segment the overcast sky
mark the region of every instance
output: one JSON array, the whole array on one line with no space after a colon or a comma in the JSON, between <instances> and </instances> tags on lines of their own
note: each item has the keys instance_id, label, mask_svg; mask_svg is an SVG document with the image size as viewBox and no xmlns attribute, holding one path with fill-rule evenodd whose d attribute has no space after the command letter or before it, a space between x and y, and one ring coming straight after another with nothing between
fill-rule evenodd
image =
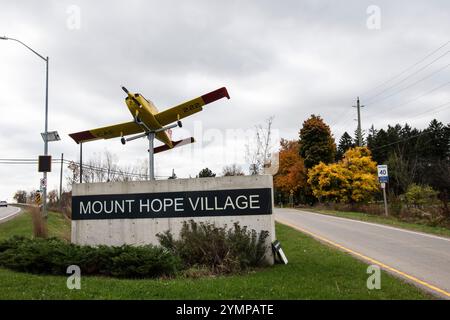
<instances>
[{"instance_id":1,"label":"overcast sky","mask_svg":"<svg viewBox=\"0 0 450 320\"><path fill-rule=\"evenodd\" d=\"M450 4L448 0L432 1L193 1L13 1L0 0L0 35L19 39L50 59L49 104L49 130L59 130L62 141L50 143L49 150L54 158L78 159L78 146L68 137L69 133L131 120L121 86L144 95L161 110L223 86L228 88L231 100L224 99L207 106L204 111L184 120L183 129L174 129L174 139L194 136L198 143L156 155L156 176L170 176L173 167L178 177L194 176L206 166L219 173L224 165L238 162L246 169L244 147L247 139L244 132L274 115L274 147L279 137L295 139L304 120L313 113L321 115L330 126L336 141L346 129L352 136L356 127L354 106L357 95L362 97L362 126L366 131L373 123L377 129L398 122L424 128L434 116L444 123L449 123L450 82L450 43L443 47L450 39ZM34 158L43 153L43 143L40 134L44 129L45 63L15 41L0 41L0 158ZM147 141L140 139L123 146L118 139L85 143L84 158L88 159L107 150L115 154L123 167L147 160ZM30 190L39 188L39 177L36 166L0 164L0 199L11 199L16 189ZM49 190L59 186L59 166L54 166L49 178ZM434 54L422 61L425 56L442 46Z\"/></svg>"}]
</instances>

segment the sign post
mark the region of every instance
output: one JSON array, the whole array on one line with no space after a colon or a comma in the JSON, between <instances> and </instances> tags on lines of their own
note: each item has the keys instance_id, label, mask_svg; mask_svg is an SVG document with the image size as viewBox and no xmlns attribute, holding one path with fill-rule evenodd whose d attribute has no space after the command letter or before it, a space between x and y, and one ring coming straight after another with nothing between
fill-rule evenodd
<instances>
[{"instance_id":1,"label":"sign post","mask_svg":"<svg viewBox=\"0 0 450 320\"><path fill-rule=\"evenodd\" d=\"M378 178L381 185L381 187L383 191L384 205L385 211L385 215L388 216L388 210L386 192L386 183L388 183L389 179L388 173L388 169L387 165L378 165L377 168L378 174Z\"/></svg>"}]
</instances>

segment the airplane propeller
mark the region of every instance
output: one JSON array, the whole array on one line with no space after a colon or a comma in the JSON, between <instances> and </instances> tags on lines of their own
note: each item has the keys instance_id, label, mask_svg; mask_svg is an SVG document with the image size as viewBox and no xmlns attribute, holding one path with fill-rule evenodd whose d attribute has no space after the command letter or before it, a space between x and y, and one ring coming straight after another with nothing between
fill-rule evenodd
<instances>
[{"instance_id":1,"label":"airplane propeller","mask_svg":"<svg viewBox=\"0 0 450 320\"><path fill-rule=\"evenodd\" d=\"M129 97L139 106L141 105L139 101L131 94L129 92L127 88L123 86L121 87L122 89L128 96ZM137 94L136 95L137 97Z\"/></svg>"}]
</instances>

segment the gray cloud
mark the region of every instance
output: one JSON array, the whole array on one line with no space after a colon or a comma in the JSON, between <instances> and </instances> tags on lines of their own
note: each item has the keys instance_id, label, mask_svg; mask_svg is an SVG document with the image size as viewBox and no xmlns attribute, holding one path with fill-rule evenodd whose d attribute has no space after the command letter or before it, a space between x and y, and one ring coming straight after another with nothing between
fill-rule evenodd
<instances>
[{"instance_id":1,"label":"gray cloud","mask_svg":"<svg viewBox=\"0 0 450 320\"><path fill-rule=\"evenodd\" d=\"M205 111L185 121L183 135L194 134L194 121L201 121L204 131L216 129L224 135L227 129L250 128L275 114L274 124L284 138L295 138L303 121L312 113L319 114L331 125L336 139L346 130L353 134L356 127L354 106L356 96L362 95L362 103L374 93L362 94L393 76L449 40L450 21L448 1L304 1L266 1L95 1L36 1L4 2L0 14L0 34L19 38L43 54L50 56L50 129L58 130L64 139L49 146L55 158L63 151L66 158L77 159L79 147L66 135L72 132L129 120L130 116L124 104L121 85L143 94L162 109L226 85L233 99L205 107ZM17 44L0 41L0 110L0 135L2 146L0 157L32 157L42 153L42 141L39 134L43 129L44 85L44 63ZM450 100L448 86L402 107L392 108L449 80L449 68L440 74L380 103L367 106L363 111L363 128L368 129L372 123L379 127L392 123L412 120L415 126L424 127L434 116L433 112L417 117L419 113ZM225 147L214 140L200 150L193 147L187 162L181 150L174 150L157 156L157 172L167 176L174 167L180 177L194 176L205 165L219 172L226 160L216 156ZM40 180L35 168L21 167L20 172L0 164L0 198L9 197L18 188L35 188ZM123 147L117 140L96 142L85 146L86 157L106 149L118 155L123 165L145 160L146 141L140 140ZM373 3L381 8L381 30L370 30L366 28L367 7ZM81 27L78 31L67 28L69 5L79 6L81 16ZM450 62L448 56L420 74L424 75ZM238 151L245 139L234 138L226 142ZM435 115L442 121L450 122L448 108ZM50 175L49 186L58 185L58 175L56 171Z\"/></svg>"}]
</instances>

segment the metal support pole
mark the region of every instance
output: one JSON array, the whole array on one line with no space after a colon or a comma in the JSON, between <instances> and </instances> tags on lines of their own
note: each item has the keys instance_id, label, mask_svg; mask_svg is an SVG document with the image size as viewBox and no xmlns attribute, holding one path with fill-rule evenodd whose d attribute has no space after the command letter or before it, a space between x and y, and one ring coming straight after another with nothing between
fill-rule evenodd
<instances>
[{"instance_id":1,"label":"metal support pole","mask_svg":"<svg viewBox=\"0 0 450 320\"><path fill-rule=\"evenodd\" d=\"M175 127L180 127L182 126L181 121L177 121L177 122L178 123L167 126L151 131L146 131L145 133L141 134L128 138L122 138L122 143L124 144L129 141L131 141L147 136L149 143L149 150L148 148L149 157L148 180L155 180L154 170L154 141L156 134L156 133L168 130Z\"/></svg>"},{"instance_id":2,"label":"metal support pole","mask_svg":"<svg viewBox=\"0 0 450 320\"><path fill-rule=\"evenodd\" d=\"M153 132L149 132L148 136L149 144L149 151L148 149L149 155L149 180L153 180L155 179L154 174L154 143L155 133Z\"/></svg>"},{"instance_id":3,"label":"metal support pole","mask_svg":"<svg viewBox=\"0 0 450 320\"><path fill-rule=\"evenodd\" d=\"M385 211L385 216L388 216L388 208L387 204L386 189L386 185L384 185L383 190L384 203Z\"/></svg>"},{"instance_id":4,"label":"metal support pole","mask_svg":"<svg viewBox=\"0 0 450 320\"><path fill-rule=\"evenodd\" d=\"M44 155L48 156L48 89L49 67L49 57L46 57L45 62L46 60L46 85L45 106L45 129L44 150ZM47 172L43 172L43 176L45 183L43 189L43 216L46 220L47 216Z\"/></svg>"},{"instance_id":5,"label":"metal support pole","mask_svg":"<svg viewBox=\"0 0 450 320\"><path fill-rule=\"evenodd\" d=\"M62 195L62 183L63 167L63 161L64 155L62 152L61 157L60 174L60 180L59 197L61 203Z\"/></svg>"},{"instance_id":6,"label":"metal support pole","mask_svg":"<svg viewBox=\"0 0 450 320\"><path fill-rule=\"evenodd\" d=\"M82 164L82 152L83 148L82 147L82 143L80 143L80 171L79 169L80 173L80 183L82 183L83 165Z\"/></svg>"}]
</instances>

